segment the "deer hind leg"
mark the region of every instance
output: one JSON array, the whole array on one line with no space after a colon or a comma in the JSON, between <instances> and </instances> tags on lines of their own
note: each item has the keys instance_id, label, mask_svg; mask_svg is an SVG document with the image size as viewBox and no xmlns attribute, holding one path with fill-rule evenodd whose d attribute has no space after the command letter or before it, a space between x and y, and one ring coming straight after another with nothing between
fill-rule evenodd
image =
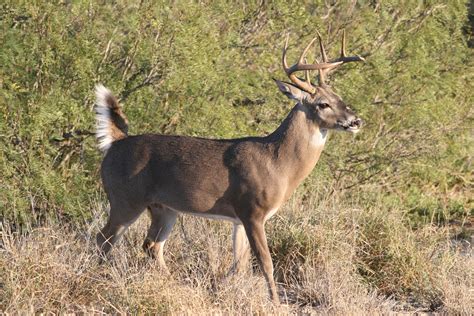
<instances>
[{"instance_id":1,"label":"deer hind leg","mask_svg":"<svg viewBox=\"0 0 474 316\"><path fill-rule=\"evenodd\" d=\"M248 239L246 235L244 226L241 224L234 224L232 237L233 241L233 251L234 259L233 266L229 272L229 276L231 274L238 273L238 274L247 272L249 267L250 249Z\"/></svg>"},{"instance_id":2,"label":"deer hind leg","mask_svg":"<svg viewBox=\"0 0 474 316\"><path fill-rule=\"evenodd\" d=\"M273 265L265 234L264 225L263 221L256 220L250 219L242 219L249 242L252 249L258 261L263 273L266 280L270 296L270 298L275 305L279 305L279 299L273 275Z\"/></svg>"},{"instance_id":3,"label":"deer hind leg","mask_svg":"<svg viewBox=\"0 0 474 316\"><path fill-rule=\"evenodd\" d=\"M151 224L144 242L143 247L144 251L151 257L157 259L159 265L164 271L168 271L163 256L163 251L164 245L169 236L176 221L178 213L166 207L159 204L154 204L149 207L151 218Z\"/></svg>"},{"instance_id":4,"label":"deer hind leg","mask_svg":"<svg viewBox=\"0 0 474 316\"><path fill-rule=\"evenodd\" d=\"M96 238L98 248L102 258L105 258L111 249L113 245L117 242L126 230L139 216L143 212L143 208L139 208L125 207L126 203L122 204L117 203L116 205L111 205L110 214L107 223L97 235Z\"/></svg>"}]
</instances>

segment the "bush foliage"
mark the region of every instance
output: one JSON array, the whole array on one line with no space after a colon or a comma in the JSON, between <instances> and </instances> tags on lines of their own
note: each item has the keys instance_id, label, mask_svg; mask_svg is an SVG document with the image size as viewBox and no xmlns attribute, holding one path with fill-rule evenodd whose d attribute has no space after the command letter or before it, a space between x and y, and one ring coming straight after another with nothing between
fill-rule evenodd
<instances>
[{"instance_id":1,"label":"bush foliage","mask_svg":"<svg viewBox=\"0 0 474 316\"><path fill-rule=\"evenodd\" d=\"M325 5L321 2L230 3L218 1L201 4L190 2L165 3L116 1L112 4L81 1L22 3L8 1L0 7L1 39L0 63L1 153L2 193L1 198L3 216L21 222L39 218L46 213L77 217L88 217L91 197L99 193L98 168L100 158L94 142L93 86L101 81L121 96L133 133L151 132L228 138L269 133L278 125L293 104L277 92L271 78L284 78L279 59L284 37L289 31L295 58L301 46L319 30L324 35L331 54L337 54L340 30L347 29L350 50L367 58L366 65L347 65L333 76L332 83L345 99L355 107L366 122L365 131L354 139L347 135L334 134L317 169L306 185L317 189L327 188L385 198L409 210L410 218L435 216L439 212L466 214L473 205L466 192L472 184L472 155L473 53L467 44L470 37L466 4L458 1L417 3L397 1Z\"/></svg>"}]
</instances>

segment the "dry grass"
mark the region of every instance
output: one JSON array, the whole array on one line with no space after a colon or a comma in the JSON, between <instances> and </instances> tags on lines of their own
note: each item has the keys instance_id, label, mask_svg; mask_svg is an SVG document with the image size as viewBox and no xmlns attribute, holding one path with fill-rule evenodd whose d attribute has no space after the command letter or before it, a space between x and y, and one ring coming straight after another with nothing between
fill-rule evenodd
<instances>
[{"instance_id":1,"label":"dry grass","mask_svg":"<svg viewBox=\"0 0 474 316\"><path fill-rule=\"evenodd\" d=\"M82 227L54 224L48 224L21 234L12 231L8 223L2 223L0 310L5 313L39 313L43 312L64 313L78 312L97 313L247 314L262 313L347 314L388 313L396 311L434 311L468 315L473 313L472 299L474 262L471 248L462 252L452 244L446 230L427 227L414 231L405 226L402 212L374 207L363 209L334 200L302 202L296 197L266 225L281 292L281 299L287 303L276 309L268 302L265 284L254 264L254 272L225 279L232 260L230 225L187 216L179 219L165 251L171 275L165 275L142 252L140 247L149 221L145 215L129 231L112 253L112 260L99 266L93 237L102 223L102 216ZM98 207L97 214L106 213Z\"/></svg>"}]
</instances>

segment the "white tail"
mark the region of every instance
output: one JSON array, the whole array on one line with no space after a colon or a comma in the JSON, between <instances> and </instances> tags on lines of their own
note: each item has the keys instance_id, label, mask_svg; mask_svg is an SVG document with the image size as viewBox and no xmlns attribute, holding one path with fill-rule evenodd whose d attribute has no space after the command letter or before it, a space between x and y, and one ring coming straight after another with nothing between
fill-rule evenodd
<instances>
[{"instance_id":1,"label":"white tail","mask_svg":"<svg viewBox=\"0 0 474 316\"><path fill-rule=\"evenodd\" d=\"M101 151L105 153L110 147L113 142L126 137L128 130L128 121L122 112L119 104L117 100L110 90L99 83L96 87L96 135L98 142L98 146Z\"/></svg>"}]
</instances>

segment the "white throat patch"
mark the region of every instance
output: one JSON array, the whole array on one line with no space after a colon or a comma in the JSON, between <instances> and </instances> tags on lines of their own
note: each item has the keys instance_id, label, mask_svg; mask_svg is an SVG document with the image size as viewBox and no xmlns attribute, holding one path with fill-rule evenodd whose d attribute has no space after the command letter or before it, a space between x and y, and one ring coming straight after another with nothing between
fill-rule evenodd
<instances>
[{"instance_id":1,"label":"white throat patch","mask_svg":"<svg viewBox=\"0 0 474 316\"><path fill-rule=\"evenodd\" d=\"M325 129L319 129L315 131L311 137L310 142L311 145L315 147L319 147L324 146L325 143L327 138L327 130Z\"/></svg>"}]
</instances>

